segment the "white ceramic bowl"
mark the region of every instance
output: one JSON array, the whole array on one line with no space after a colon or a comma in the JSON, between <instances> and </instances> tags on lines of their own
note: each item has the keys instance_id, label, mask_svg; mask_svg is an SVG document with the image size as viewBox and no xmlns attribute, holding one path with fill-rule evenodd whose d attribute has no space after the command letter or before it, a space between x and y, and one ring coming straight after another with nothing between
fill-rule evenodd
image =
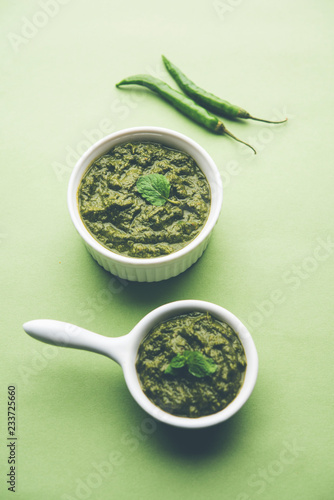
<instances>
[{"instance_id":1,"label":"white ceramic bowl","mask_svg":"<svg viewBox=\"0 0 334 500\"><path fill-rule=\"evenodd\" d=\"M160 421L173 426L192 429L207 427L223 422L236 413L244 404L251 394L256 382L258 370L258 357L255 345L249 332L237 317L225 309L209 302L194 300L184 300L166 304L152 311L143 318L128 334L121 337L106 337L71 324L52 320L32 320L23 325L24 330L30 335L38 340L54 345L89 350L106 356L117 362L122 368L127 386L131 394L138 404L149 414ZM168 413L154 405L147 397L142 390L136 369L136 362L138 349L142 341L155 325L172 317L193 311L208 312L217 319L230 325L238 336L244 348L247 364L243 385L234 400L224 409L214 414L196 418L179 417Z\"/></svg>"},{"instance_id":2,"label":"white ceramic bowl","mask_svg":"<svg viewBox=\"0 0 334 500\"><path fill-rule=\"evenodd\" d=\"M188 268L197 261L206 248L212 231L217 221L221 210L223 195L222 183L219 172L214 162L207 152L193 140L175 131L163 128L145 126L126 129L111 134L102 139L88 149L76 164L70 178L68 190L68 207L73 223L91 255L106 270L123 279L142 282L150 282L159 281L176 276ZM79 213L77 194L82 177L90 166L97 158L106 153L115 145L133 141L146 141L157 142L169 147L186 152L194 159L206 177L211 188L211 205L209 215L205 225L197 237L180 250L165 256L153 258L133 258L115 253L105 247L96 240L86 228Z\"/></svg>"}]
</instances>

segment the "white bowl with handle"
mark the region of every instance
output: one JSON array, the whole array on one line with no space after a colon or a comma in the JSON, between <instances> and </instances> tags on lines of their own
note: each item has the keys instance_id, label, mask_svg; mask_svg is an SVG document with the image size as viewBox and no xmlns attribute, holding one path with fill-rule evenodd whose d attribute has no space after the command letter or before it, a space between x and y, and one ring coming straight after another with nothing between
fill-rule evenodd
<instances>
[{"instance_id":1,"label":"white bowl with handle","mask_svg":"<svg viewBox=\"0 0 334 500\"><path fill-rule=\"evenodd\" d=\"M127 386L131 394L138 404L150 415L160 421L173 426L192 429L207 427L223 422L235 414L245 403L251 394L256 382L258 370L258 356L254 342L248 330L237 317L227 310L213 303L196 300L183 300L162 305L148 314L125 336L112 338L100 335L71 324L53 320L32 320L23 325L24 330L31 336L38 340L54 345L82 349L105 355L118 363L122 368ZM136 362L138 349L142 341L154 326L173 317L195 311L208 312L217 320L227 323L238 336L245 352L247 363L243 385L234 399L222 410L210 415L196 418L181 417L169 414L152 403L143 392L136 369Z\"/></svg>"}]
</instances>

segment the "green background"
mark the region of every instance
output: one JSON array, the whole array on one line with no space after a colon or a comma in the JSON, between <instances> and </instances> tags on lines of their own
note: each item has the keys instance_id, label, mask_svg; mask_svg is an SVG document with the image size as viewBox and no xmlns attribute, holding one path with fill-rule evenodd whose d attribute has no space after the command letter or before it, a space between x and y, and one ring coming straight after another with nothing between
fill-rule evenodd
<instances>
[{"instance_id":1,"label":"green background","mask_svg":"<svg viewBox=\"0 0 334 500\"><path fill-rule=\"evenodd\" d=\"M13 498L7 489L7 386L17 384L17 500L126 499L329 500L334 496L333 457L333 304L334 238L333 215L334 148L333 93L334 3L314 0L276 1L255 0L138 2L60 0L14 2L6 0L1 3L0 37L2 138L1 143L1 395L0 498ZM223 210L205 254L189 271L167 282L144 284L121 282L98 266L87 253L70 220L65 200L69 175L79 155L95 140L113 131L140 125L162 126L184 133L202 145L215 160L224 184ZM125 335L150 310L169 301L192 298L212 301L232 311L249 327L259 352L259 378L251 398L239 413L221 426L195 432L174 429L150 420L129 395L119 366L101 355L40 344L23 333L22 323L35 318L51 318L70 322L108 336ZM151 73L173 84L160 59L163 53L199 85L263 118L290 118L287 124L281 126L224 121L231 131L257 148L257 155L229 138L214 136L193 123L151 93L140 88L115 89L114 83L135 73Z\"/></svg>"}]
</instances>

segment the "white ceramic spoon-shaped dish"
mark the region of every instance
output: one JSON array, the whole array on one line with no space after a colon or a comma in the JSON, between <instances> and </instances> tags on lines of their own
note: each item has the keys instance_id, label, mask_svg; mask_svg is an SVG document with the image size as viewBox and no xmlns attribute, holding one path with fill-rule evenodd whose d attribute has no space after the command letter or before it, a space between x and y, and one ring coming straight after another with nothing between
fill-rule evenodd
<instances>
[{"instance_id":1,"label":"white ceramic spoon-shaped dish","mask_svg":"<svg viewBox=\"0 0 334 500\"><path fill-rule=\"evenodd\" d=\"M228 419L240 409L250 396L256 381L258 369L258 358L256 348L252 338L245 326L231 313L222 307L205 301L185 300L166 304L154 310L148 314L125 336L113 338L100 335L68 323L45 319L29 321L23 325L24 330L32 337L43 342L58 346L82 349L102 354L114 360L122 367L126 383L131 394L138 404L151 416L163 422L177 427L190 428L202 428L217 424ZM244 348L247 360L247 366L243 386L234 400L224 409L212 415L196 418L179 417L168 413L157 407L147 398L142 389L138 377L135 364L140 343L155 325L172 317L194 311L208 312L217 319L230 325L237 334Z\"/></svg>"}]
</instances>

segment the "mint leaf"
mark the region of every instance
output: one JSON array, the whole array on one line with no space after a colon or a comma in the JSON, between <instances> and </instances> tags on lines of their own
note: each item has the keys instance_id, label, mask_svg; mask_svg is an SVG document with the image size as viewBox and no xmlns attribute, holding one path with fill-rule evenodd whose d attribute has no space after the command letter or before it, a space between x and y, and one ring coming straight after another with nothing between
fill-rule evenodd
<instances>
[{"instance_id":1,"label":"mint leaf","mask_svg":"<svg viewBox=\"0 0 334 500\"><path fill-rule=\"evenodd\" d=\"M165 371L165 373L176 376L178 373L178 369L186 366L190 374L198 378L208 376L213 374L216 370L217 366L212 359L204 355L198 351L191 351L187 350L182 353L175 356L171 361L169 365Z\"/></svg>"},{"instance_id":2,"label":"mint leaf","mask_svg":"<svg viewBox=\"0 0 334 500\"><path fill-rule=\"evenodd\" d=\"M170 189L170 184L168 180L164 175L160 174L147 174L139 177L136 183L137 188L140 194L149 202L154 205L159 206L164 205L169 197Z\"/></svg>"},{"instance_id":3,"label":"mint leaf","mask_svg":"<svg viewBox=\"0 0 334 500\"><path fill-rule=\"evenodd\" d=\"M164 175L160 174L148 174L142 176L137 179L136 185L137 189L144 199L145 199L150 203L156 206L162 206L168 201L175 204L179 203L169 199L170 189L170 184L168 180Z\"/></svg>"},{"instance_id":4,"label":"mint leaf","mask_svg":"<svg viewBox=\"0 0 334 500\"><path fill-rule=\"evenodd\" d=\"M188 370L193 376L198 377L202 377L207 376L212 374L217 370L217 366L212 359L207 357L198 351L193 351L188 355L187 360Z\"/></svg>"},{"instance_id":5,"label":"mint leaf","mask_svg":"<svg viewBox=\"0 0 334 500\"><path fill-rule=\"evenodd\" d=\"M184 366L186 362L186 358L181 354L178 354L171 360L170 365L173 368L180 368Z\"/></svg>"},{"instance_id":6,"label":"mint leaf","mask_svg":"<svg viewBox=\"0 0 334 500\"><path fill-rule=\"evenodd\" d=\"M186 363L186 361L185 357L181 354L176 354L178 355L174 356L165 371L166 374L170 374L175 376L177 374L177 370L178 368L182 368Z\"/></svg>"},{"instance_id":7,"label":"mint leaf","mask_svg":"<svg viewBox=\"0 0 334 500\"><path fill-rule=\"evenodd\" d=\"M170 364L165 370L165 373L168 374L172 375L176 375L176 371L173 367L172 368Z\"/></svg>"}]
</instances>

